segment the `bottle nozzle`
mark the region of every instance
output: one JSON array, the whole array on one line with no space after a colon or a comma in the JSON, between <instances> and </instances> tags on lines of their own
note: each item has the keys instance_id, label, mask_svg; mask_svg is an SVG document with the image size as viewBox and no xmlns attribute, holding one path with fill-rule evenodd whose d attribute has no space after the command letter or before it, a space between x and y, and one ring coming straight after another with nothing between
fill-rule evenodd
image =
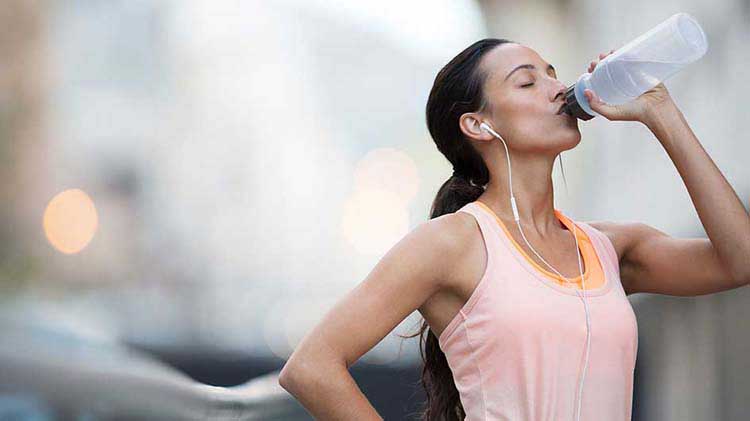
<instances>
[{"instance_id":1,"label":"bottle nozzle","mask_svg":"<svg viewBox=\"0 0 750 421\"><path fill-rule=\"evenodd\" d=\"M565 105L563 111L569 115L585 121L592 119L595 116L588 113L581 107L577 98L575 90L576 84L574 83L567 88L564 95L565 101Z\"/></svg>"},{"instance_id":2,"label":"bottle nozzle","mask_svg":"<svg viewBox=\"0 0 750 421\"><path fill-rule=\"evenodd\" d=\"M564 113L572 116L568 109L567 104L562 105L561 114Z\"/></svg>"}]
</instances>

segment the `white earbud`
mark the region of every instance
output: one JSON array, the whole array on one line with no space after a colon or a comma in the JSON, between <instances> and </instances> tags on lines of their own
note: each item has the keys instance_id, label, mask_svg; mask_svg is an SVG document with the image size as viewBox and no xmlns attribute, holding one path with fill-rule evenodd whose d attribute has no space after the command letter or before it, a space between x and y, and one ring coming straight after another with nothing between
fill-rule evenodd
<instances>
[{"instance_id":1,"label":"white earbud","mask_svg":"<svg viewBox=\"0 0 750 421\"><path fill-rule=\"evenodd\" d=\"M584 305L587 331L585 359L579 384L577 396L576 419L580 421L581 404L585 379L586 371L588 365L591 335L591 325L588 307L586 297L587 297L584 277L579 249L578 239L576 233L576 225L573 221L573 232L581 277L583 296L578 292L578 288L574 288L576 293L582 300ZM513 192L512 179L512 173L509 153L508 148L503 138L489 126L486 122L481 122L480 128L490 133L502 141L506 151L506 156L508 164L510 199L512 209L516 223L523 238L527 245L536 255L541 260L564 280L570 283L564 276L547 262L531 245L526 238L520 223L520 217L518 213L516 202Z\"/></svg>"},{"instance_id":2,"label":"white earbud","mask_svg":"<svg viewBox=\"0 0 750 421\"><path fill-rule=\"evenodd\" d=\"M515 220L518 222L520 219L517 208L515 198L513 194L512 183L512 174L510 160L509 152L506 144L503 138L489 126L485 121L480 124L480 129L487 131L492 134L496 137L501 140L506 151L506 157L508 162L509 178L510 199L513 212Z\"/></svg>"},{"instance_id":3,"label":"white earbud","mask_svg":"<svg viewBox=\"0 0 750 421\"><path fill-rule=\"evenodd\" d=\"M501 136L490 127L486 122L482 122L480 125L480 129L482 129L492 134L496 137L504 141Z\"/></svg>"}]
</instances>

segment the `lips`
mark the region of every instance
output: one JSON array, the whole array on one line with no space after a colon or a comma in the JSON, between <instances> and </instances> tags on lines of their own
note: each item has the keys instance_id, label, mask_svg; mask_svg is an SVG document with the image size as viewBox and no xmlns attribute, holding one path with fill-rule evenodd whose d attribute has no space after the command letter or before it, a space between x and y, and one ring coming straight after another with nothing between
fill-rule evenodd
<instances>
[{"instance_id":1,"label":"lips","mask_svg":"<svg viewBox=\"0 0 750 421\"><path fill-rule=\"evenodd\" d=\"M555 114L562 114L566 104L562 104L559 109L557 113Z\"/></svg>"}]
</instances>

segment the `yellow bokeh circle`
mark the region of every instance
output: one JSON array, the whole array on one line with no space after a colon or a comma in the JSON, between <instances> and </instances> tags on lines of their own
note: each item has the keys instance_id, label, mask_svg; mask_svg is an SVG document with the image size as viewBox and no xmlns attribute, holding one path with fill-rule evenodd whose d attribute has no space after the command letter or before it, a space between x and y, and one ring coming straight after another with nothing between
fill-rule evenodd
<instances>
[{"instance_id":1,"label":"yellow bokeh circle","mask_svg":"<svg viewBox=\"0 0 750 421\"><path fill-rule=\"evenodd\" d=\"M98 224L98 216L92 199L83 191L79 189L70 189L59 193L51 199L45 210L43 218L43 226L46 237L52 246L59 251L68 254L77 253L87 246L95 234Z\"/></svg>"}]
</instances>

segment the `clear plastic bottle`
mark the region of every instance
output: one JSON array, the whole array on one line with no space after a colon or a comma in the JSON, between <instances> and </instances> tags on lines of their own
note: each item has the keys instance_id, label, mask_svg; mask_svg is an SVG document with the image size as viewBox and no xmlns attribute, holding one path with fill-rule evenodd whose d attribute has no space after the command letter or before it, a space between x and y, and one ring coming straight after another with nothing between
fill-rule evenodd
<instances>
[{"instance_id":1,"label":"clear plastic bottle","mask_svg":"<svg viewBox=\"0 0 750 421\"><path fill-rule=\"evenodd\" d=\"M599 114L592 110L584 94L585 89L593 90L605 103L613 105L628 102L680 71L687 65L701 58L708 50L708 43L704 31L695 19L687 13L677 13L612 53L599 62L593 72L582 74L574 84L568 87L565 94L566 105L563 112L583 120L588 120Z\"/></svg>"}]
</instances>

